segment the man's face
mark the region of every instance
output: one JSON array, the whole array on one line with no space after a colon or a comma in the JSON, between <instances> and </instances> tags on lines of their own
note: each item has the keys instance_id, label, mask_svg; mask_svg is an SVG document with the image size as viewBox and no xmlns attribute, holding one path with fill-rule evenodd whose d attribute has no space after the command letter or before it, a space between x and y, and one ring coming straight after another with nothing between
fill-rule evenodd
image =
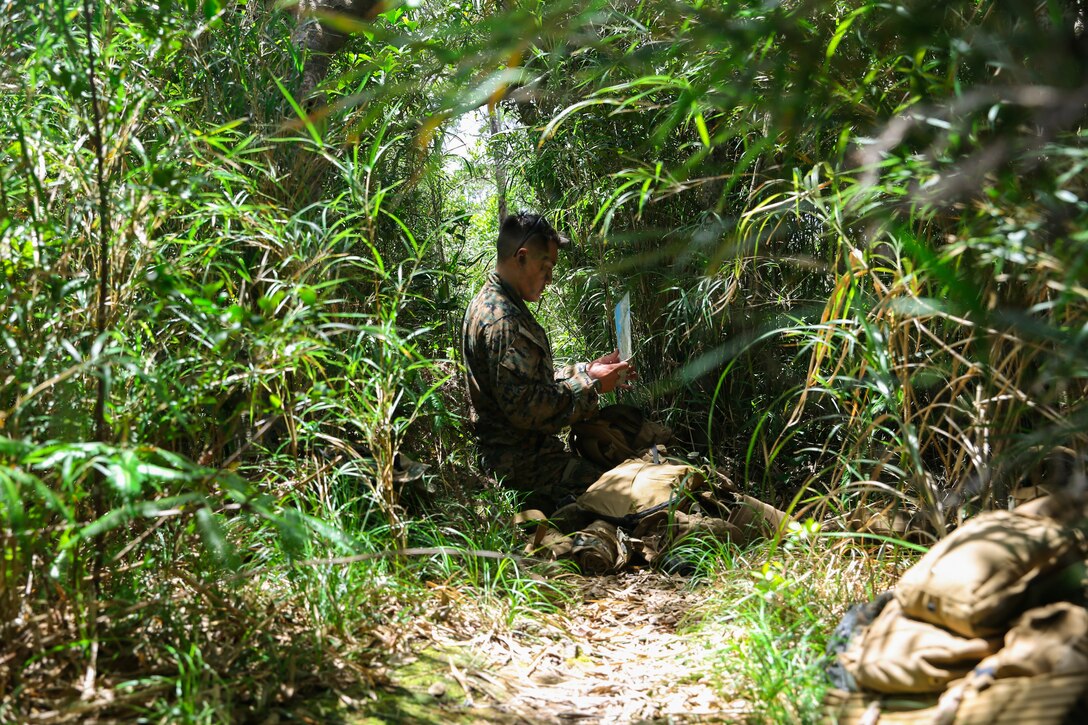
<instances>
[{"instance_id":1,"label":"man's face","mask_svg":"<svg viewBox=\"0 0 1088 725\"><path fill-rule=\"evenodd\" d=\"M534 246L521 248L517 252L521 274L520 294L525 302L535 302L540 299L546 286L552 282L552 273L558 258L558 244L553 241L549 241L546 253L542 248Z\"/></svg>"}]
</instances>

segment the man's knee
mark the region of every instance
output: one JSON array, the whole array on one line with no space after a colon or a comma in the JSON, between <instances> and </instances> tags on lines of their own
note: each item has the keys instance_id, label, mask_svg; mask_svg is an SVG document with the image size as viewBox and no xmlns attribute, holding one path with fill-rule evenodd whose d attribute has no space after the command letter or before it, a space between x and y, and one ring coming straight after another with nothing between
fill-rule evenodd
<instances>
[{"instance_id":1,"label":"man's knee","mask_svg":"<svg viewBox=\"0 0 1088 725\"><path fill-rule=\"evenodd\" d=\"M605 472L589 461L578 456L572 455L569 458L561 480L565 488L577 489L579 493L583 492Z\"/></svg>"},{"instance_id":2,"label":"man's knee","mask_svg":"<svg viewBox=\"0 0 1088 725\"><path fill-rule=\"evenodd\" d=\"M527 495L525 507L540 509L546 514L584 492L603 472L598 466L579 456L561 451L534 452L505 450L481 456L481 461L486 469L502 481L504 485Z\"/></svg>"},{"instance_id":3,"label":"man's knee","mask_svg":"<svg viewBox=\"0 0 1088 725\"><path fill-rule=\"evenodd\" d=\"M570 455L550 457L546 460L540 461L530 485L525 488L529 494L526 504L532 508L537 508L549 514L559 507L571 502L585 491L602 473L596 466L582 458Z\"/></svg>"}]
</instances>

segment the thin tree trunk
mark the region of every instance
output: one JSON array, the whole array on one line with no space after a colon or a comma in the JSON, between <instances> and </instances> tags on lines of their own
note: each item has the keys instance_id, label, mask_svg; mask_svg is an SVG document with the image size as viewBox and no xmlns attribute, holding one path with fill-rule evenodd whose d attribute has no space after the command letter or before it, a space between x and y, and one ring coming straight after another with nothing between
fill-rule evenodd
<instances>
[{"instance_id":1,"label":"thin tree trunk","mask_svg":"<svg viewBox=\"0 0 1088 725\"><path fill-rule=\"evenodd\" d=\"M96 161L95 165L99 224L98 295L95 325L96 336L104 335L107 324L107 304L111 277L109 239L112 225L105 181L103 123L97 90L96 60L93 45L93 9L89 0L83 0L83 5L88 57L88 82L91 107L91 122L88 129L95 151ZM93 415L96 441L106 442L109 437L105 416L105 408L107 395L106 376L100 373ZM99 516L102 511L95 511Z\"/></svg>"},{"instance_id":2,"label":"thin tree trunk","mask_svg":"<svg viewBox=\"0 0 1088 725\"><path fill-rule=\"evenodd\" d=\"M440 269L444 272L448 271L448 263L444 240L445 227L444 222L444 195L443 182L444 161L443 156L444 140L444 133L435 133L433 156L435 170L432 179L432 203L436 236L435 246ZM440 278L440 298L447 308L451 296L450 283L448 274L442 274ZM455 331L455 313L448 309L442 313L447 330Z\"/></svg>"},{"instance_id":3,"label":"thin tree trunk","mask_svg":"<svg viewBox=\"0 0 1088 725\"><path fill-rule=\"evenodd\" d=\"M501 121L500 110L497 104L489 108L490 138L489 140L495 169L495 177L498 206L498 223L500 227L508 212L506 194L507 188L507 175L505 162L497 138L500 131Z\"/></svg>"},{"instance_id":4,"label":"thin tree trunk","mask_svg":"<svg viewBox=\"0 0 1088 725\"><path fill-rule=\"evenodd\" d=\"M89 0L82 0L88 59L88 81L91 109L91 121L88 129L94 146L96 161L95 167L99 230L98 281L98 296L95 325L96 337L101 338L107 329L107 305L110 288L110 237L112 226L105 177L104 123L98 97L93 27L94 8ZM91 564L91 583L87 608L87 622L91 647L83 683L82 698L93 699L96 688L97 658L99 647L97 628L99 594L103 549L101 544L93 546ZM107 442L111 436L105 415L108 393L107 375L100 365L93 416L96 441ZM105 479L97 469L93 477L92 503L96 520L105 514Z\"/></svg>"}]
</instances>

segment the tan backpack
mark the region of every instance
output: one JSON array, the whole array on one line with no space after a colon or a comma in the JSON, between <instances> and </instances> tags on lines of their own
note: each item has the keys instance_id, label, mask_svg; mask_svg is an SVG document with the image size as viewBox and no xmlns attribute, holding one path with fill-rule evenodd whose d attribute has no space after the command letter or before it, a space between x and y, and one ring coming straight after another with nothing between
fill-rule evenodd
<instances>
[{"instance_id":1,"label":"tan backpack","mask_svg":"<svg viewBox=\"0 0 1088 725\"><path fill-rule=\"evenodd\" d=\"M1071 674L1011 678L998 680L984 690L968 690L962 693L962 698L951 708L944 700L939 707L933 695L874 696L870 693L854 693L841 690L829 690L824 699L822 722L840 725L976 725L1057 725L1084 721L1083 717L1078 718L1076 713L1083 715L1081 702L1088 680L1087 674Z\"/></svg>"},{"instance_id":2,"label":"tan backpack","mask_svg":"<svg viewBox=\"0 0 1088 725\"><path fill-rule=\"evenodd\" d=\"M880 617L841 657L850 672L872 690L863 692L830 689L824 699L824 721L844 725L900 724L955 725L1024 725L1052 725L1084 721L1085 695L1088 690L1088 610L1065 601L1026 611L1005 635L1002 649L980 661L965 677L951 682L939 697L933 692L908 694L903 682L920 691L913 683L964 668L969 660L956 660L942 641L958 641L963 654L969 653L963 643L974 641L958 638L932 625L915 622L899 613ZM929 627L928 634L921 634L913 644L905 633L918 627ZM921 677L907 672L926 659ZM897 650L903 658L897 665ZM864 653L860 639L866 640ZM888 608L898 605L893 599Z\"/></svg>"},{"instance_id":3,"label":"tan backpack","mask_svg":"<svg viewBox=\"0 0 1088 725\"><path fill-rule=\"evenodd\" d=\"M916 564L904 574L896 588L896 598L908 616L942 626L968 637L993 635L1005 631L1012 619L1030 605L1029 587L1035 588L1049 576L1084 558L1084 538L1080 531L1063 525L1049 518L1008 511L993 511L978 515L938 543Z\"/></svg>"},{"instance_id":4,"label":"tan backpack","mask_svg":"<svg viewBox=\"0 0 1088 725\"><path fill-rule=\"evenodd\" d=\"M937 626L906 617L897 600L891 599L871 624L840 656L843 666L861 687L883 693L939 693L951 682L966 675L984 658L995 651L995 643L984 639L960 637Z\"/></svg>"},{"instance_id":5,"label":"tan backpack","mask_svg":"<svg viewBox=\"0 0 1088 725\"><path fill-rule=\"evenodd\" d=\"M1011 677L1027 677L1045 674L1088 674L1088 612L1082 607L1069 602L1058 602L1028 610L1005 635L1003 648L996 654L982 661L976 669L976 674L996 679Z\"/></svg>"},{"instance_id":6,"label":"tan backpack","mask_svg":"<svg viewBox=\"0 0 1088 725\"><path fill-rule=\"evenodd\" d=\"M1034 723L1068 722L1078 700L1082 700L1088 684L1088 610L1068 602L1059 602L1025 612L1005 636L1003 649L985 659L966 677L950 686L942 696L930 721L935 725L950 725L978 720L978 714L987 714L992 718L984 722ZM1010 711L1025 700L1038 703L1030 717L1010 718ZM1048 701L1044 701L1042 684L1065 681L1069 685L1056 693ZM979 703L989 703L985 708L979 709Z\"/></svg>"},{"instance_id":7,"label":"tan backpack","mask_svg":"<svg viewBox=\"0 0 1088 725\"><path fill-rule=\"evenodd\" d=\"M663 463L657 464L635 458L626 461L604 473L576 500L579 506L610 522L620 525L633 527L640 519L679 503L687 493L699 490L705 485L705 478L699 470L689 465Z\"/></svg>"}]
</instances>

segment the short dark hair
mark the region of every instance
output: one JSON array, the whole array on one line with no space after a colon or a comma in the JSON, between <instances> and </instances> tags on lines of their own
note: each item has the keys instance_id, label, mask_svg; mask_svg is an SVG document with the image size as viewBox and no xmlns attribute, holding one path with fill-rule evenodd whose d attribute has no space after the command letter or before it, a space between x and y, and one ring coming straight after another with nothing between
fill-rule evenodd
<instances>
[{"instance_id":1,"label":"short dark hair","mask_svg":"<svg viewBox=\"0 0 1088 725\"><path fill-rule=\"evenodd\" d=\"M570 240L558 233L542 215L522 212L507 216L502 222L497 241L497 254L499 262L511 258L521 247L542 247L553 241L561 248L566 247Z\"/></svg>"}]
</instances>

